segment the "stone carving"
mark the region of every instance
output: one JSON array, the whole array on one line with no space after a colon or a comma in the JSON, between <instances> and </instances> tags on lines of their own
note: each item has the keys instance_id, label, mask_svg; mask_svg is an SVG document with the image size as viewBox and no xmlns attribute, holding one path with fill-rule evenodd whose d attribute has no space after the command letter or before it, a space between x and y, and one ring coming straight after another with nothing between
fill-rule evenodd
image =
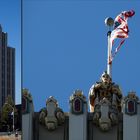
<instances>
[{"instance_id":1,"label":"stone carving","mask_svg":"<svg viewBox=\"0 0 140 140\"><path fill-rule=\"evenodd\" d=\"M29 108L30 104L33 104L32 96L31 95L29 91L29 90L24 88L23 90L22 88L22 113L25 114L30 112L31 110L30 106Z\"/></svg>"},{"instance_id":2,"label":"stone carving","mask_svg":"<svg viewBox=\"0 0 140 140\"><path fill-rule=\"evenodd\" d=\"M96 83L96 84L92 86L89 92L90 111L90 112L94 112L93 119L94 122L104 131L108 131L112 125L114 125L118 123L118 115L121 111L121 106L122 94L120 89L119 86L114 83L113 84L111 77L106 73L108 72L104 72L101 77L101 81Z\"/></svg>"},{"instance_id":3,"label":"stone carving","mask_svg":"<svg viewBox=\"0 0 140 140\"><path fill-rule=\"evenodd\" d=\"M75 90L73 94L72 95L71 97L70 95L70 101L71 101L78 97L79 98L80 98L85 102L86 102L86 98L83 94L82 90Z\"/></svg>"},{"instance_id":4,"label":"stone carving","mask_svg":"<svg viewBox=\"0 0 140 140\"><path fill-rule=\"evenodd\" d=\"M40 123L44 125L45 123L45 117L47 116L47 112L46 108L44 108L40 110L39 119Z\"/></svg>"},{"instance_id":5,"label":"stone carving","mask_svg":"<svg viewBox=\"0 0 140 140\"><path fill-rule=\"evenodd\" d=\"M46 108L41 109L39 116L39 121L42 125L47 126L45 127L49 130L54 130L59 126L57 125L61 125L63 124L65 120L65 116L63 111L58 106L57 100L55 99L51 96L51 98L50 96L48 100L47 98L46 104Z\"/></svg>"},{"instance_id":6,"label":"stone carving","mask_svg":"<svg viewBox=\"0 0 140 140\"><path fill-rule=\"evenodd\" d=\"M132 99L138 101L139 99L137 95L136 97L136 93L133 91L129 92L128 95L124 98L124 102L125 101L129 99Z\"/></svg>"},{"instance_id":7,"label":"stone carving","mask_svg":"<svg viewBox=\"0 0 140 140\"><path fill-rule=\"evenodd\" d=\"M82 90L75 90L73 94L72 95L71 97L70 95L70 101L71 105L70 103L71 107L70 105L71 113L76 115L83 114L84 107L83 109L84 105L85 102L86 104L86 98L83 94Z\"/></svg>"},{"instance_id":8,"label":"stone carving","mask_svg":"<svg viewBox=\"0 0 140 140\"><path fill-rule=\"evenodd\" d=\"M29 102L32 102L32 97L28 89L24 88L23 90L22 88L22 97L26 98Z\"/></svg>"},{"instance_id":9,"label":"stone carving","mask_svg":"<svg viewBox=\"0 0 140 140\"><path fill-rule=\"evenodd\" d=\"M136 95L135 92L131 91L132 92L129 92L127 96L124 98L124 103L123 101L125 108L125 113L129 115L133 115L137 114L137 105L139 102L140 104L139 99Z\"/></svg>"}]
</instances>

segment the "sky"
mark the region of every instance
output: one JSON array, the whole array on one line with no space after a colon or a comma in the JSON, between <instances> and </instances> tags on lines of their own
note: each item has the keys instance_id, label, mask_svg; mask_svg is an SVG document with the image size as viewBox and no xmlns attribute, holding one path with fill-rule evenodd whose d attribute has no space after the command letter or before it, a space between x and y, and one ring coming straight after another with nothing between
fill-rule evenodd
<instances>
[{"instance_id":1,"label":"sky","mask_svg":"<svg viewBox=\"0 0 140 140\"><path fill-rule=\"evenodd\" d=\"M140 80L139 76L140 68L140 62L139 64L140 56L139 54L140 50L140 41L139 36L140 30L139 26L140 14L140 1L134 0L133 1L127 0L119 0L115 1L109 0L64 0L24 0L23 3L23 87L29 89L30 93L32 94L35 111L37 111L46 106L46 99L52 96L57 100L59 105L65 112L69 112L69 98L77 88L78 89L82 90L88 102L88 94L90 87L98 81L99 81L101 74L106 70L107 64L107 36L108 28L103 21L108 17L114 18L123 11L125 11L133 9L136 13L132 18L128 20L129 30L130 30L129 35L122 47L113 61L112 70L112 78L115 83L119 85L125 97L130 91L135 91L140 98L140 90L139 86Z\"/></svg>"},{"instance_id":2,"label":"sky","mask_svg":"<svg viewBox=\"0 0 140 140\"><path fill-rule=\"evenodd\" d=\"M15 71L16 79L15 88L17 89L15 90L16 98L15 96L16 104L20 104L21 102L21 1L19 0L0 0L0 23L2 27L3 31L8 33L8 46L15 48L16 56L15 55L16 61L15 59L16 67Z\"/></svg>"}]
</instances>

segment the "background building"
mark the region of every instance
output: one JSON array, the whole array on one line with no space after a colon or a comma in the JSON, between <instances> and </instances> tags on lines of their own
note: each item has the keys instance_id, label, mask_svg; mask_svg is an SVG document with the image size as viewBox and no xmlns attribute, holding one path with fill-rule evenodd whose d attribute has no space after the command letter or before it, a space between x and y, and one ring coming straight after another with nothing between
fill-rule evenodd
<instances>
[{"instance_id":1,"label":"background building","mask_svg":"<svg viewBox=\"0 0 140 140\"><path fill-rule=\"evenodd\" d=\"M2 107L5 102L6 99L9 94L12 98L15 103L15 48L9 47L7 43L8 41L7 33L3 32L2 29L1 24L0 27L0 111Z\"/></svg>"}]
</instances>

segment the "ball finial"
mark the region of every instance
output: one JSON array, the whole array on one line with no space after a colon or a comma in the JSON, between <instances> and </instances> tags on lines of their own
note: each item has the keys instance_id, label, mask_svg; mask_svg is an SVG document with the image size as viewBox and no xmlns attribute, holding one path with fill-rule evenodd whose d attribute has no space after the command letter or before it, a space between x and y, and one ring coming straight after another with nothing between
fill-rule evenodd
<instances>
[{"instance_id":1,"label":"ball finial","mask_svg":"<svg viewBox=\"0 0 140 140\"><path fill-rule=\"evenodd\" d=\"M107 17L105 20L105 24L110 27L114 25L114 21L111 17Z\"/></svg>"}]
</instances>

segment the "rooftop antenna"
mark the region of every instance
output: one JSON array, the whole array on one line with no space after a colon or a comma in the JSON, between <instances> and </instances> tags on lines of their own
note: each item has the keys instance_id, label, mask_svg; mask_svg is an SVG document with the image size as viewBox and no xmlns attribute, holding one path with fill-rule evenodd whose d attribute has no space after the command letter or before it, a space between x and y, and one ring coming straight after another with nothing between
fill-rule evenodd
<instances>
[{"instance_id":1,"label":"rooftop antenna","mask_svg":"<svg viewBox=\"0 0 140 140\"><path fill-rule=\"evenodd\" d=\"M110 17L107 17L105 20L106 27L107 25L109 28L109 30L107 34L108 40L108 48L107 61L107 74L111 75L109 76L112 77L112 56L111 51L112 47L112 43L110 37L111 39L111 28L112 28L114 24L114 20Z\"/></svg>"}]
</instances>

